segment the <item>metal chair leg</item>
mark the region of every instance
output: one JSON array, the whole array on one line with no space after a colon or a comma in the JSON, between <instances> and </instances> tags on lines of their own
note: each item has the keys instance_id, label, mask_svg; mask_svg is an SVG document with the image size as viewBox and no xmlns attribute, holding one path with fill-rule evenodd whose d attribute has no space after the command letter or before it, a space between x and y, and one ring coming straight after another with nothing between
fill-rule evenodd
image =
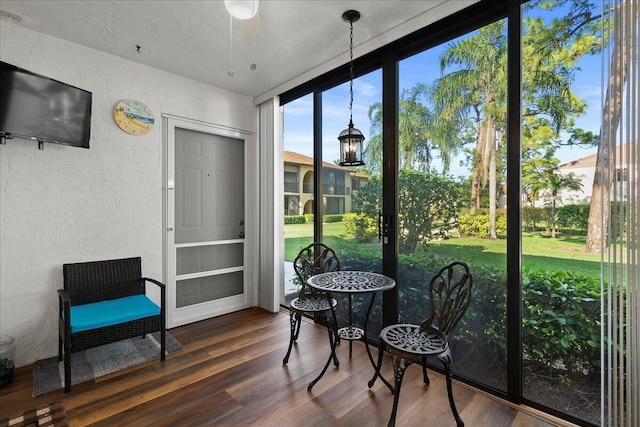
<instances>
[{"instance_id":1,"label":"metal chair leg","mask_svg":"<svg viewBox=\"0 0 640 427\"><path fill-rule=\"evenodd\" d=\"M333 340L331 343L333 351L334 365L335 367L339 367L339 361L335 350L337 345L340 343L340 337L338 331L337 323L337 319L334 311L332 309L332 318L330 327L333 334Z\"/></svg>"},{"instance_id":2,"label":"metal chair leg","mask_svg":"<svg viewBox=\"0 0 640 427\"><path fill-rule=\"evenodd\" d=\"M395 389L393 405L391 416L388 423L388 427L394 427L397 411L402 382L405 370L412 363L402 359L402 357L394 355L393 357L394 377L394 381Z\"/></svg>"},{"instance_id":3,"label":"metal chair leg","mask_svg":"<svg viewBox=\"0 0 640 427\"><path fill-rule=\"evenodd\" d=\"M297 313L293 312L295 313L296 322L296 326L294 330L293 337L293 341L296 343L299 337L299 331L300 333L302 315L301 313Z\"/></svg>"},{"instance_id":4,"label":"metal chair leg","mask_svg":"<svg viewBox=\"0 0 640 427\"><path fill-rule=\"evenodd\" d=\"M313 387L322 377L325 373L328 367L332 360L336 363L338 363L337 356L335 352L336 344L336 340L334 336L334 330L333 323L331 323L327 326L331 347L331 353L328 359L319 375L309 384L307 389L310 393ZM334 366L339 367L339 363Z\"/></svg>"},{"instance_id":5,"label":"metal chair leg","mask_svg":"<svg viewBox=\"0 0 640 427\"><path fill-rule=\"evenodd\" d=\"M298 314L291 310L290 315L290 339L288 349L286 354L283 360L283 364L287 364L289 359L293 344L297 337L297 333L299 333L300 325L299 326L300 321L299 320Z\"/></svg>"},{"instance_id":6,"label":"metal chair leg","mask_svg":"<svg viewBox=\"0 0 640 427\"><path fill-rule=\"evenodd\" d=\"M375 368L374 376L369 380L368 385L369 388L373 387L376 380L379 377L389 389L392 394L394 393L394 389L388 381L384 378L380 372L386 347L383 341L379 339L378 350L378 360L377 364Z\"/></svg>"},{"instance_id":7,"label":"metal chair leg","mask_svg":"<svg viewBox=\"0 0 640 427\"><path fill-rule=\"evenodd\" d=\"M376 365L375 368L374 376L369 380L368 385L369 388L373 387L377 378L380 376L380 372L383 359L384 351L384 342L381 340L379 340L378 349L378 360ZM390 391L393 393L393 390Z\"/></svg>"},{"instance_id":8,"label":"metal chair leg","mask_svg":"<svg viewBox=\"0 0 640 427\"><path fill-rule=\"evenodd\" d=\"M426 362L426 356L423 356L421 360L423 373L423 380L424 384L428 385L430 384L430 380L427 373Z\"/></svg>"},{"instance_id":9,"label":"metal chair leg","mask_svg":"<svg viewBox=\"0 0 640 427\"><path fill-rule=\"evenodd\" d=\"M449 357L445 359L441 359L443 363L445 370L447 390L448 397L451 409L456 422L457 427L464 427L464 423L459 414L456 408L453 395L452 388L452 374L451 361Z\"/></svg>"}]
</instances>

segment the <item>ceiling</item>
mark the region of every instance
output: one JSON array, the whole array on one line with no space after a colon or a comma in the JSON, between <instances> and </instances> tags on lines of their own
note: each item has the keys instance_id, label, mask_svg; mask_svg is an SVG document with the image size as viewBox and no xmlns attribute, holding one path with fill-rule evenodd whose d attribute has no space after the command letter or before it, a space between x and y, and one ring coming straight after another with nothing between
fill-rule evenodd
<instances>
[{"instance_id":1,"label":"ceiling","mask_svg":"<svg viewBox=\"0 0 640 427\"><path fill-rule=\"evenodd\" d=\"M75 43L258 99L273 96L349 61L349 25L340 18L345 10L356 9L361 13L361 19L354 24L354 58L360 56L468 6L478 0L420 0L416 1L352 0L314 1L260 0L257 17L244 21L231 19L222 0L200 1L122 1L2 0L0 6L3 28L8 22ZM232 66L236 73L232 77L227 74ZM9 33L4 44L12 43ZM258 65L254 71L250 70L252 62Z\"/></svg>"}]
</instances>

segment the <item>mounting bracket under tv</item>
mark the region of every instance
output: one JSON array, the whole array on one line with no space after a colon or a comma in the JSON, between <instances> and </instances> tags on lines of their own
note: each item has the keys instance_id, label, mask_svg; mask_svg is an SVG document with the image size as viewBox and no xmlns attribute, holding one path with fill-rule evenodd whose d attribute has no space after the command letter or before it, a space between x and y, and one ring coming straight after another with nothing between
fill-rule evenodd
<instances>
[{"instance_id":1,"label":"mounting bracket under tv","mask_svg":"<svg viewBox=\"0 0 640 427\"><path fill-rule=\"evenodd\" d=\"M0 137L0 145L6 145L7 138L8 139L13 139L13 135L9 134L5 135L6 134L1 134ZM38 144L38 149L40 150L44 150L44 141L40 140L37 140Z\"/></svg>"}]
</instances>

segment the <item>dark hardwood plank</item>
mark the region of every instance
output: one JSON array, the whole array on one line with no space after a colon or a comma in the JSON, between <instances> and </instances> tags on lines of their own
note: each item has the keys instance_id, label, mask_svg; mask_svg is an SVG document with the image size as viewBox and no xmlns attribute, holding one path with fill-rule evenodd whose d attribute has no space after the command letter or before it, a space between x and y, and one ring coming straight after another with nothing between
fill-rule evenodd
<instances>
[{"instance_id":1,"label":"dark hardwood plank","mask_svg":"<svg viewBox=\"0 0 640 427\"><path fill-rule=\"evenodd\" d=\"M371 390L366 386L374 370L361 342L353 343L353 358L348 358L348 342L344 341L336 348L341 367L336 368L332 365L310 393L306 386L320 371L329 356L327 330L308 321L303 323L298 343L294 347L288 365L282 365L289 337L289 313L271 313L254 308L176 328L169 332L186 347L183 351L170 355L164 363L154 361L74 386L71 394L59 391L32 399L32 367L19 368L13 383L0 389L0 419L41 404L60 401L64 404L70 426L270 426L386 426L394 397L379 379ZM455 426L449 406L444 378L440 374L430 371L431 384L425 387L419 366L407 368L401 394L397 420L397 426ZM454 381L454 393L458 410L468 426L538 427L571 425L536 411L512 405ZM383 373L388 380L393 378L390 360L384 360Z\"/></svg>"}]
</instances>

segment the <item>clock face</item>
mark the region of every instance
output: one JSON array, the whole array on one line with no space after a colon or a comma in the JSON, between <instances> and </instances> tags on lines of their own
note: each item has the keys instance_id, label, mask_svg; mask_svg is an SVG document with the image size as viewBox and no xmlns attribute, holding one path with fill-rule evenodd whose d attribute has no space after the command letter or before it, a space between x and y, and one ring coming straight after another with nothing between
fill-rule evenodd
<instances>
[{"instance_id":1,"label":"clock face","mask_svg":"<svg viewBox=\"0 0 640 427\"><path fill-rule=\"evenodd\" d=\"M125 99L120 101L116 106L114 110L114 118L119 127L126 132L133 135L143 135L149 132L153 128L154 122L153 112L143 103L139 101Z\"/></svg>"}]
</instances>

